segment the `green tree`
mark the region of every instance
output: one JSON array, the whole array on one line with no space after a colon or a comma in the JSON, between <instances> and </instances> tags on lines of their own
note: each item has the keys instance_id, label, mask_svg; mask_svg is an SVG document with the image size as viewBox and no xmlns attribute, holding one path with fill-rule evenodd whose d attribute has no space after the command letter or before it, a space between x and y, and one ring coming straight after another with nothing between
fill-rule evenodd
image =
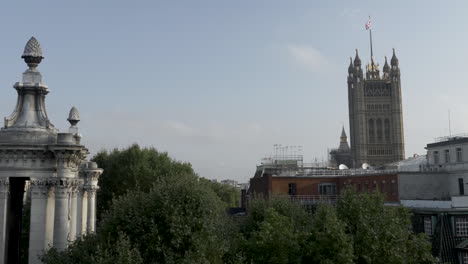
<instances>
[{"instance_id":1,"label":"green tree","mask_svg":"<svg viewBox=\"0 0 468 264\"><path fill-rule=\"evenodd\" d=\"M228 247L225 228L229 224L225 211L225 205L211 189L198 181L196 177L170 177L163 180L159 180L149 192L133 191L121 196L113 201L109 209L103 216L96 235L77 241L66 252L49 251L44 258L44 262L51 264L68 263L72 264L85 263L127 263L137 262L141 259L142 263L222 263L222 258ZM120 247L124 250L122 254L115 250Z\"/></svg>"},{"instance_id":2,"label":"green tree","mask_svg":"<svg viewBox=\"0 0 468 264\"><path fill-rule=\"evenodd\" d=\"M207 179L201 178L200 177L200 181L209 186L220 198L223 202L225 202L227 207L239 207L240 205L240 189L237 188L232 186L212 181Z\"/></svg>"},{"instance_id":3,"label":"green tree","mask_svg":"<svg viewBox=\"0 0 468 264\"><path fill-rule=\"evenodd\" d=\"M320 204L317 209L312 218L312 227L310 233L303 250L303 263L337 264L350 264L354 263L354 259L352 239L346 232L346 224L338 218L335 208L330 205L324 204Z\"/></svg>"},{"instance_id":4,"label":"green tree","mask_svg":"<svg viewBox=\"0 0 468 264\"><path fill-rule=\"evenodd\" d=\"M131 247L129 240L122 234L120 234L115 243L104 243L97 237L93 235L89 235L83 238L77 240L64 251L60 252L54 249L49 250L41 259L44 263L63 264L142 264L143 262L139 253L136 249Z\"/></svg>"},{"instance_id":5,"label":"green tree","mask_svg":"<svg viewBox=\"0 0 468 264\"><path fill-rule=\"evenodd\" d=\"M424 235L415 235L412 230L409 210L400 206L384 206L384 196L377 192L370 194L358 194L351 190L347 190L338 205L337 210L339 218L346 224L347 233L351 235L353 239L353 245L357 263L371 263L375 264L384 263L435 263L435 259L432 257L428 240Z\"/></svg>"},{"instance_id":6,"label":"green tree","mask_svg":"<svg viewBox=\"0 0 468 264\"><path fill-rule=\"evenodd\" d=\"M140 148L136 143L128 148L124 149L115 149L110 152L106 151L99 152L92 160L98 163L99 167L103 168L104 172L99 179L99 183L100 189L97 196L97 215L99 219L103 212L109 208L113 198L116 198L130 191L137 190L147 192L152 188L155 182L162 179L192 175L195 178L195 174L190 164L177 161L169 157L167 153L158 152L155 148Z\"/></svg>"},{"instance_id":7,"label":"green tree","mask_svg":"<svg viewBox=\"0 0 468 264\"><path fill-rule=\"evenodd\" d=\"M240 259L245 263L273 263L278 264L299 263L302 255L301 250L301 245L303 245L309 229L310 229L310 217L304 209L300 206L283 199L274 199L272 200L254 199L248 209L248 214L246 218L239 222L239 232L237 236L233 237L233 247L229 253L228 257L237 261Z\"/></svg>"}]
</instances>

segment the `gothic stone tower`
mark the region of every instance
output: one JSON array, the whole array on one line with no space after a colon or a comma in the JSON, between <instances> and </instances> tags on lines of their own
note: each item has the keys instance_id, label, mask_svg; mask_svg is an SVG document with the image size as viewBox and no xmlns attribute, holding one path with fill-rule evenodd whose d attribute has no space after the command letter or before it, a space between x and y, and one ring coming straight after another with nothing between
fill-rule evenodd
<instances>
[{"instance_id":1,"label":"gothic stone tower","mask_svg":"<svg viewBox=\"0 0 468 264\"><path fill-rule=\"evenodd\" d=\"M373 58L366 68L366 75L364 78L360 59L356 49L356 55L353 64L352 57L348 70L348 82L349 117L350 129L351 153L353 160L353 166L358 167L365 163L375 166L402 160L405 158L404 145L403 120L402 113L402 101L399 62L393 49L393 55L391 59L391 66L388 65L386 57L382 75L381 76L377 64L375 64Z\"/></svg>"},{"instance_id":2,"label":"gothic stone tower","mask_svg":"<svg viewBox=\"0 0 468 264\"><path fill-rule=\"evenodd\" d=\"M47 86L42 81L41 73L36 69L43 58L39 42L33 37L28 41L22 57L29 67L23 74L22 82L17 82L14 86L18 94L17 105L12 115L5 119L4 127L0 129L0 263L19 263L23 204L26 191L31 200L29 240L29 263L41 263L38 257L44 250L52 246L60 250L65 249L69 241L73 241L76 237L86 233L94 232L95 216L95 196L98 178L102 171L96 163L85 160L88 151L80 142L81 137L76 126L79 121L79 112L73 107L67 119L72 125L67 133L59 133L48 118L45 105L45 98L49 91Z\"/></svg>"}]
</instances>

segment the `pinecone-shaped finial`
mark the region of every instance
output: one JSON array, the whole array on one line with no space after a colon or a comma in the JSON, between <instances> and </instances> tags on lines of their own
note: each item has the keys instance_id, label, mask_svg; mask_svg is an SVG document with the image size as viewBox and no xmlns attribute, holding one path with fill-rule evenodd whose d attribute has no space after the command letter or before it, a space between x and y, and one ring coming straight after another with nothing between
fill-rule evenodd
<instances>
[{"instance_id":1,"label":"pinecone-shaped finial","mask_svg":"<svg viewBox=\"0 0 468 264\"><path fill-rule=\"evenodd\" d=\"M24 59L27 64L31 69L35 69L37 67L44 57L42 55L42 50L40 45L38 41L35 37L31 37L29 41L27 43L24 49L23 55L20 57Z\"/></svg>"},{"instance_id":2,"label":"pinecone-shaped finial","mask_svg":"<svg viewBox=\"0 0 468 264\"><path fill-rule=\"evenodd\" d=\"M76 126L76 125L80 120L80 116L78 111L76 107L73 106L70 111L69 116L67 120L69 121L72 126Z\"/></svg>"}]
</instances>

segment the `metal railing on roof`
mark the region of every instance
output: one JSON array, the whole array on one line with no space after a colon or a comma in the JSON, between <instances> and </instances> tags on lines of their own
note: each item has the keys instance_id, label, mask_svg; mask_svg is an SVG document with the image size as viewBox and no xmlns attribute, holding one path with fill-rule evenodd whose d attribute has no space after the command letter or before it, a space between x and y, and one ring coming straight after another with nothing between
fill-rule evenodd
<instances>
[{"instance_id":1,"label":"metal railing on roof","mask_svg":"<svg viewBox=\"0 0 468 264\"><path fill-rule=\"evenodd\" d=\"M456 134L447 136L439 137L435 138L434 141L435 143L447 141L460 138L466 138L468 137L468 133L459 133L461 134Z\"/></svg>"},{"instance_id":2,"label":"metal railing on roof","mask_svg":"<svg viewBox=\"0 0 468 264\"><path fill-rule=\"evenodd\" d=\"M371 169L366 170L362 169L351 169L343 170L321 169L306 169L300 170L295 171L287 170L283 172L279 172L278 174L272 176L278 176L301 177L327 177L348 176L354 176L373 175L394 174L398 173L398 169L371 170Z\"/></svg>"}]
</instances>

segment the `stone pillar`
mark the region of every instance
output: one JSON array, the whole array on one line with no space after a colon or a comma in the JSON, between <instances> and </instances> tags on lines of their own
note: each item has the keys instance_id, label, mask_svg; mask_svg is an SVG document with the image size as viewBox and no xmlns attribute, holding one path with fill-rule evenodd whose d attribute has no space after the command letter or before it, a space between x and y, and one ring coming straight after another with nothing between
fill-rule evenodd
<instances>
[{"instance_id":1,"label":"stone pillar","mask_svg":"<svg viewBox=\"0 0 468 264\"><path fill-rule=\"evenodd\" d=\"M73 242L76 238L77 232L77 191L76 187L74 187L71 192L70 209L69 215L70 217L70 231L68 240Z\"/></svg>"},{"instance_id":2,"label":"stone pillar","mask_svg":"<svg viewBox=\"0 0 468 264\"><path fill-rule=\"evenodd\" d=\"M46 225L48 193L48 187L45 181L31 180L30 190L31 198L30 228L29 249L29 264L41 263L38 257L40 255L44 252L41 252L46 249Z\"/></svg>"},{"instance_id":3,"label":"stone pillar","mask_svg":"<svg viewBox=\"0 0 468 264\"><path fill-rule=\"evenodd\" d=\"M81 228L82 235L85 235L87 232L87 226L88 220L87 222L88 216L88 195L87 191L83 190L83 194L82 211L82 230Z\"/></svg>"},{"instance_id":4,"label":"stone pillar","mask_svg":"<svg viewBox=\"0 0 468 264\"><path fill-rule=\"evenodd\" d=\"M83 198L84 194L83 190L81 186L80 186L76 188L76 236L78 237L82 235L83 235Z\"/></svg>"},{"instance_id":5,"label":"stone pillar","mask_svg":"<svg viewBox=\"0 0 468 264\"><path fill-rule=\"evenodd\" d=\"M69 230L69 202L71 191L71 186L69 186L67 180L58 180L59 183L55 185L55 210L54 225L53 246L58 250L62 250L66 249L68 244Z\"/></svg>"},{"instance_id":6,"label":"stone pillar","mask_svg":"<svg viewBox=\"0 0 468 264\"><path fill-rule=\"evenodd\" d=\"M45 243L46 249L47 249L53 246L54 223L55 209L55 187L53 186L49 186L47 199L46 220L46 228Z\"/></svg>"},{"instance_id":7,"label":"stone pillar","mask_svg":"<svg viewBox=\"0 0 468 264\"><path fill-rule=\"evenodd\" d=\"M7 214L9 194L9 186L8 180L4 180L0 181L0 263L6 263L6 254L7 250L6 237L7 228L6 230L7 220Z\"/></svg>"},{"instance_id":8,"label":"stone pillar","mask_svg":"<svg viewBox=\"0 0 468 264\"><path fill-rule=\"evenodd\" d=\"M87 232L88 234L96 232L95 231L95 223L96 219L95 212L96 206L95 208L96 202L96 189L90 186L87 190L88 209L87 212Z\"/></svg>"}]
</instances>

